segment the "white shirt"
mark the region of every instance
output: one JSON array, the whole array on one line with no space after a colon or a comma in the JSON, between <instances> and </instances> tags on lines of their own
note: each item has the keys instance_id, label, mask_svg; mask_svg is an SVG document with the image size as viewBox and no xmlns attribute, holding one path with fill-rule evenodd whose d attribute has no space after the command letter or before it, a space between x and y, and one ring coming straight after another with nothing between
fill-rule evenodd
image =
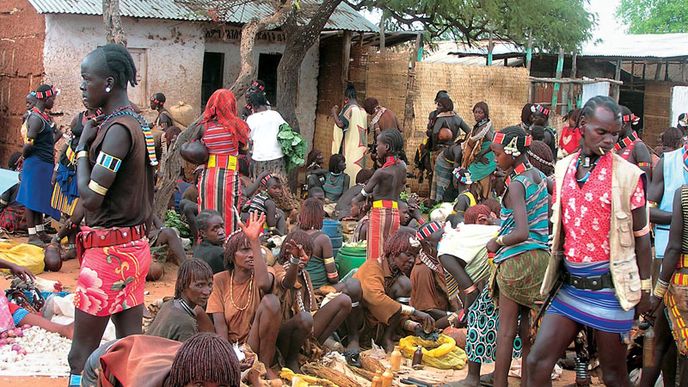
<instances>
[{"instance_id":1,"label":"white shirt","mask_svg":"<svg viewBox=\"0 0 688 387\"><path fill-rule=\"evenodd\" d=\"M245 120L250 128L250 138L253 143L253 148L252 159L258 161L269 161L278 159L284 156L277 138L280 126L286 122L278 112L270 110L254 113Z\"/></svg>"}]
</instances>

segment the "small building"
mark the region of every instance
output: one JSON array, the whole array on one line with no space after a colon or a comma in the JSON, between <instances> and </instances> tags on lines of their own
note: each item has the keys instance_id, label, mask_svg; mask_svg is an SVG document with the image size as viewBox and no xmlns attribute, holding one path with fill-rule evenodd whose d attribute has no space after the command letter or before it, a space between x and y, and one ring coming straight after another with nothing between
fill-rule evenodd
<instances>
[{"instance_id":1,"label":"small building","mask_svg":"<svg viewBox=\"0 0 688 387\"><path fill-rule=\"evenodd\" d=\"M172 0L120 0L120 11L129 49L136 63L138 86L129 90L130 100L142 108L148 108L150 94L163 91L170 105L182 101L192 106L197 114L215 89L231 86L240 70L239 45L242 25L252 19L270 15L274 10L259 1L239 2L236 9L217 23L185 6L183 2ZM42 83L51 83L62 90L52 113L59 124L66 125L83 107L80 89L80 61L92 50L106 43L101 0L0 0L0 162L6 162L11 150L19 150L21 118L25 111L24 95ZM320 64L320 45L316 43L307 53L300 71L297 111L302 132L308 137L314 133L319 73L328 69ZM277 66L285 46L284 32L276 30L259 33L254 51L258 79L265 81L269 101L275 102ZM348 5L342 2L331 16L323 32L329 36L347 33L376 33L377 27ZM317 0L302 0L304 6Z\"/></svg>"},{"instance_id":2,"label":"small building","mask_svg":"<svg viewBox=\"0 0 688 387\"><path fill-rule=\"evenodd\" d=\"M688 33L673 33L669 34L637 34L608 36L603 41L586 43L576 55L565 54L561 63L561 73L557 76L558 53L533 53L531 64L526 63L526 49L504 42L495 42L492 51L492 66L528 67L531 78L530 102L548 105L556 104L555 110L560 114L584 101L584 96L607 92L640 117L644 140L651 146L655 146L659 135L668 127L676 125L678 114L688 112ZM489 46L483 41L473 46L447 44L429 58L446 63L457 63L486 66Z\"/></svg>"}]
</instances>

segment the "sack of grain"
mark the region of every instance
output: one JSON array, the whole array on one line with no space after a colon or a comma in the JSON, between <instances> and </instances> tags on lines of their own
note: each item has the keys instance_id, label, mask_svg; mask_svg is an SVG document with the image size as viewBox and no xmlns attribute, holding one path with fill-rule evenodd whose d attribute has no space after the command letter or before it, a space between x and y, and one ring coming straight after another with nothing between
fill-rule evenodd
<instances>
[{"instance_id":1,"label":"sack of grain","mask_svg":"<svg viewBox=\"0 0 688 387\"><path fill-rule=\"evenodd\" d=\"M171 117L175 126L176 126L183 130L189 126L196 118L193 110L192 106L181 101L176 104L169 107L168 110L172 117Z\"/></svg>"}]
</instances>

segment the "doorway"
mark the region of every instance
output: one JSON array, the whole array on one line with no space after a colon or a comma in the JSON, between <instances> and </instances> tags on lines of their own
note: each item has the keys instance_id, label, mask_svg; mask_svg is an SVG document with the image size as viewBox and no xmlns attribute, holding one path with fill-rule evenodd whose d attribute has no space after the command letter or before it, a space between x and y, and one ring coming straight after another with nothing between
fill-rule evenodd
<instances>
[{"instance_id":1,"label":"doorway","mask_svg":"<svg viewBox=\"0 0 688 387\"><path fill-rule=\"evenodd\" d=\"M264 82L266 96L271 105L274 106L276 102L277 82L277 69L282 56L283 55L278 53L268 54L261 53L259 56L258 73L258 79Z\"/></svg>"},{"instance_id":2,"label":"doorway","mask_svg":"<svg viewBox=\"0 0 688 387\"><path fill-rule=\"evenodd\" d=\"M214 91L223 87L224 57L224 53L206 52L204 54L202 81L202 109L204 109L208 100Z\"/></svg>"}]
</instances>

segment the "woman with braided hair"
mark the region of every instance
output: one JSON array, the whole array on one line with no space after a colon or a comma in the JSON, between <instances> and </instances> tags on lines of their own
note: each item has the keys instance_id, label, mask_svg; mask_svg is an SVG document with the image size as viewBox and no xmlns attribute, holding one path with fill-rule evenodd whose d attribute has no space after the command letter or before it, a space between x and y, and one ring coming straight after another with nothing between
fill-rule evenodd
<instances>
[{"instance_id":1,"label":"woman with braided hair","mask_svg":"<svg viewBox=\"0 0 688 387\"><path fill-rule=\"evenodd\" d=\"M462 152L461 169L468 171L471 183L477 185L477 187L472 187L473 192L477 193L476 201L481 202L489 197L492 189L491 182L491 175L496 168L496 164L494 160L494 153L490 150L490 145L495 132L489 117L489 110L488 105L484 102L478 102L473 108L473 113L476 123L466 139L462 145Z\"/></svg>"},{"instance_id":2,"label":"woman with braided hair","mask_svg":"<svg viewBox=\"0 0 688 387\"><path fill-rule=\"evenodd\" d=\"M523 342L523 356L527 357L530 346L530 312L537 309L536 302L541 300L539 290L547 264L548 244L548 226L549 198L544 174L530 164L527 153L533 139L521 127L511 126L495 134L491 147L500 168L507 173L506 190L503 196L501 215L502 222L498 236L490 240L487 245L488 252L493 253L496 267L495 282L492 286L494 297L500 307L494 382L494 386L506 386L513 350L512 344L518 332Z\"/></svg>"},{"instance_id":3,"label":"woman with braided hair","mask_svg":"<svg viewBox=\"0 0 688 387\"><path fill-rule=\"evenodd\" d=\"M145 278L152 258L146 235L152 220L154 173L157 162L152 134L144 119L134 111L127 93L127 85L136 86L136 70L133 59L125 47L115 44L108 44L91 52L81 63L82 82L80 86L85 104L90 109L102 109L101 119L91 119L84 126L76 151L79 200L85 211L85 223L77 239L77 255L82 264L75 290L75 321L74 338L69 355L69 362L71 370L69 386L80 386L81 373L87 357L98 347L108 321L112 318L119 338L141 333L142 324Z\"/></svg>"},{"instance_id":4,"label":"woman with braided hair","mask_svg":"<svg viewBox=\"0 0 688 387\"><path fill-rule=\"evenodd\" d=\"M231 343L242 344L246 343L257 355L259 360L269 368L272 364L275 352L275 345L281 322L280 303L276 296L271 293L274 282L274 274L271 268L268 268L262 253L259 240L265 220L265 215L252 212L249 217L248 226L239 221L240 231L236 232L228 238L225 247L225 271L215 274L213 278L214 289L209 298L206 311L212 317L216 333ZM276 376L268 369L271 378Z\"/></svg>"},{"instance_id":5,"label":"woman with braided hair","mask_svg":"<svg viewBox=\"0 0 688 387\"><path fill-rule=\"evenodd\" d=\"M622 113L622 128L617 142L614 147L614 151L627 161L638 166L646 175L650 180L652 175L652 158L649 149L639 136L635 129L639 123L640 118L631 112L631 110L625 106L620 105Z\"/></svg>"},{"instance_id":6,"label":"woman with braided hair","mask_svg":"<svg viewBox=\"0 0 688 387\"><path fill-rule=\"evenodd\" d=\"M648 311L651 285L651 248L644 187L645 179L642 171L612 152L621 130L622 114L618 104L608 96L598 96L589 100L582 109L581 128L583 136L581 150L563 159L557 164L555 172L556 185L553 197L551 255L540 293L550 296L551 302L546 308L534 346L527 359L525 378L529 386L551 386L551 372L560 356L574 339L582 327L594 329L604 384L610 386L630 386L625 355L627 347L622 338L632 329L635 313L641 314Z\"/></svg>"}]
</instances>

